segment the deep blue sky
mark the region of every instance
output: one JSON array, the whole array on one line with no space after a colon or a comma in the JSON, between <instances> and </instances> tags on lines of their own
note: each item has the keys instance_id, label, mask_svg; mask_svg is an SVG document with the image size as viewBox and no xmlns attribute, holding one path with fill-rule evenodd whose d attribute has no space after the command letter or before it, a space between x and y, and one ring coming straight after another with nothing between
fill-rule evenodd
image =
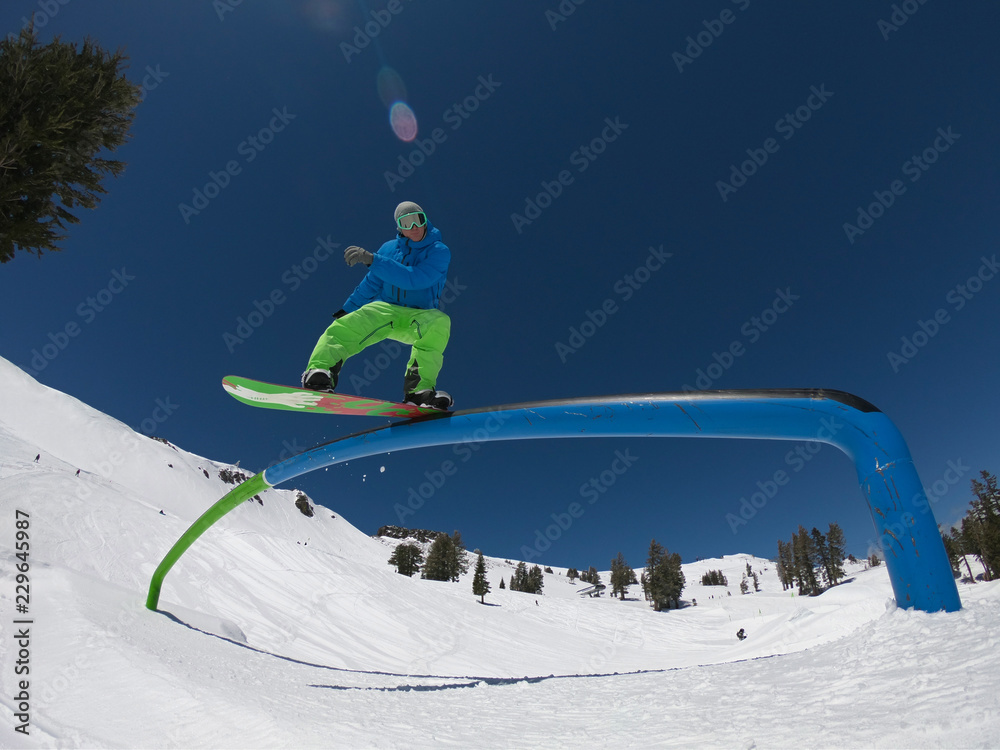
<instances>
[{"instance_id":1,"label":"deep blue sky","mask_svg":"<svg viewBox=\"0 0 1000 750\"><path fill-rule=\"evenodd\" d=\"M953 523L968 505L970 480L980 469L999 470L996 321L1000 320L1000 281L984 262L998 254L998 8L995 4L902 3L916 12L894 30L888 1L766 5L758 1L583 3L559 21L559 4L400 1L373 43L345 56L360 27L387 3L315 0L274 3L74 1L63 5L15 0L0 11L3 32L15 31L34 10L42 36L126 48L132 79L149 87L121 156L129 164L96 211L84 213L59 254L19 258L0 269L1 355L104 412L199 454L258 470L285 455L380 423L376 420L285 414L242 407L219 386L227 373L296 384L314 342L362 276L339 256L314 263L317 240L374 249L393 236L392 209L405 198L422 204L452 250L452 337L439 383L461 408L565 397L712 388L826 387L854 392L885 410L906 437L940 522ZM741 551L771 557L796 528L841 523L853 553L865 554L874 531L849 459L827 445L807 463L794 461L792 442L633 440L534 441L481 446L406 524L462 532L469 547L517 559L570 503L583 502L586 512L537 562L605 568L618 551L639 567L652 536L687 560ZM399 520L393 509L456 452L446 447L371 458L300 479L298 486L366 532ZM425 144L440 127L434 152L422 160L392 132L375 80L383 64L399 72ZM725 517L781 469L793 479L735 534ZM617 450L637 459L593 505L581 496L580 486L612 466ZM397 400L406 358L402 352L361 393ZM511 218L565 170L563 189L529 225ZM196 216L180 209L231 161L228 181ZM605 304L612 312L576 352L557 347ZM941 321L909 362L889 361L936 313ZM238 324L275 292L281 303L240 343ZM880 193L886 202L893 201L861 235L844 230ZM733 192L718 185L754 153L763 164ZM347 364L344 391L380 353L376 347ZM392 191L385 173L398 170L401 158L420 164ZM743 347L728 369L708 369L735 341ZM672 256L648 274L637 270L660 248ZM712 43L687 62L680 58L699 37ZM44 349L69 324L78 335ZM601 136L592 162L578 150ZM910 161L930 149L925 171Z\"/></svg>"}]
</instances>

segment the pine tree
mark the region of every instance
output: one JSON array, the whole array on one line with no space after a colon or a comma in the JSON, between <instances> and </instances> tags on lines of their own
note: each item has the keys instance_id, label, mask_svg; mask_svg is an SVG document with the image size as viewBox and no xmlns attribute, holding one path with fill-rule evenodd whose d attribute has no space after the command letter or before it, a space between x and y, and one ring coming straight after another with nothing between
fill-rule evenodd
<instances>
[{"instance_id":1,"label":"pine tree","mask_svg":"<svg viewBox=\"0 0 1000 750\"><path fill-rule=\"evenodd\" d=\"M411 543L405 543L397 546L387 562L396 566L398 573L408 576L412 576L418 571L423 560L423 554L421 549L418 545Z\"/></svg>"},{"instance_id":2,"label":"pine tree","mask_svg":"<svg viewBox=\"0 0 1000 750\"><path fill-rule=\"evenodd\" d=\"M783 591L791 588L794 584L794 566L793 561L792 544L778 540L778 559L776 565L779 579L783 587Z\"/></svg>"},{"instance_id":3,"label":"pine tree","mask_svg":"<svg viewBox=\"0 0 1000 750\"><path fill-rule=\"evenodd\" d=\"M823 579L827 587L832 586L831 560L826 537L815 526L810 533L812 542L812 546L815 556L815 563L819 568ZM817 581L817 594L821 588Z\"/></svg>"},{"instance_id":4,"label":"pine tree","mask_svg":"<svg viewBox=\"0 0 1000 750\"><path fill-rule=\"evenodd\" d=\"M972 479L971 484L975 498L970 504L970 510L966 518L969 522L969 541L974 553L984 567L984 577L988 582L1000 576L1000 489L997 484L997 477L983 469L980 473L983 481Z\"/></svg>"},{"instance_id":5,"label":"pine tree","mask_svg":"<svg viewBox=\"0 0 1000 750\"><path fill-rule=\"evenodd\" d=\"M576 568L569 568L566 574L568 579L572 581L577 579L581 576Z\"/></svg>"},{"instance_id":6,"label":"pine tree","mask_svg":"<svg viewBox=\"0 0 1000 750\"><path fill-rule=\"evenodd\" d=\"M518 563L514 573L511 578L509 589L511 591L526 591L528 578L528 573L526 563L522 561Z\"/></svg>"},{"instance_id":7,"label":"pine tree","mask_svg":"<svg viewBox=\"0 0 1000 750\"><path fill-rule=\"evenodd\" d=\"M541 593L544 585L544 577L541 569L537 564L528 571L526 586L523 590L528 593L535 594Z\"/></svg>"},{"instance_id":8,"label":"pine tree","mask_svg":"<svg viewBox=\"0 0 1000 750\"><path fill-rule=\"evenodd\" d=\"M819 585L815 575L815 553L812 540L808 532L800 524L798 533L793 535L792 542L794 576L797 583L800 595L814 595L819 593Z\"/></svg>"},{"instance_id":9,"label":"pine tree","mask_svg":"<svg viewBox=\"0 0 1000 750\"><path fill-rule=\"evenodd\" d=\"M435 538L430 547L423 568L422 577L429 580L446 581L452 580L453 573L455 568L455 558L456 552L453 539L447 535L442 533Z\"/></svg>"},{"instance_id":10,"label":"pine tree","mask_svg":"<svg viewBox=\"0 0 1000 750\"><path fill-rule=\"evenodd\" d=\"M657 575L657 571L664 557L665 549L653 539L650 545L647 555L647 563L642 578L642 586L645 599L650 602L655 611L660 611L663 603L662 584Z\"/></svg>"},{"instance_id":11,"label":"pine tree","mask_svg":"<svg viewBox=\"0 0 1000 750\"><path fill-rule=\"evenodd\" d=\"M664 571L667 578L668 584L667 592L669 598L668 609L671 602L675 608L680 608L681 595L686 583L686 579L682 569L682 560L680 554L674 553L668 555L664 562L665 567Z\"/></svg>"},{"instance_id":12,"label":"pine tree","mask_svg":"<svg viewBox=\"0 0 1000 750\"><path fill-rule=\"evenodd\" d=\"M499 589L503 590L506 589L505 582L504 584L504 579L501 577L499 585Z\"/></svg>"},{"instance_id":13,"label":"pine tree","mask_svg":"<svg viewBox=\"0 0 1000 750\"><path fill-rule=\"evenodd\" d=\"M486 576L486 569L483 554L479 551L477 559L476 566L473 578L473 594L481 597L481 603L485 603L485 595L490 592L491 588Z\"/></svg>"},{"instance_id":14,"label":"pine tree","mask_svg":"<svg viewBox=\"0 0 1000 750\"><path fill-rule=\"evenodd\" d=\"M121 73L127 59L121 51L109 53L87 38L78 52L76 45L56 40L41 46L31 24L16 35L11 34L0 40L0 263L12 260L17 249L40 256L46 251L59 251L58 242L66 238L66 223L79 223L72 209L97 207L99 195L107 192L100 182L108 174L116 177L124 171L125 162L97 157L102 150L112 151L126 142L141 90Z\"/></svg>"},{"instance_id":15,"label":"pine tree","mask_svg":"<svg viewBox=\"0 0 1000 750\"><path fill-rule=\"evenodd\" d=\"M704 574L701 580L702 585L707 586L728 586L728 581L722 570L710 570Z\"/></svg>"},{"instance_id":16,"label":"pine tree","mask_svg":"<svg viewBox=\"0 0 1000 750\"><path fill-rule=\"evenodd\" d=\"M954 578L959 578L961 574L960 564L961 554L960 546L953 534L945 533L939 524L938 530L942 537L942 539L952 572Z\"/></svg>"},{"instance_id":17,"label":"pine tree","mask_svg":"<svg viewBox=\"0 0 1000 750\"><path fill-rule=\"evenodd\" d=\"M467 551L463 542L460 532L456 529L451 537L452 543L451 557L449 559L449 566L450 580L457 582L460 576L468 572L469 564L467 558Z\"/></svg>"},{"instance_id":18,"label":"pine tree","mask_svg":"<svg viewBox=\"0 0 1000 750\"><path fill-rule=\"evenodd\" d=\"M590 566L586 572L580 575L580 579L581 581L595 585L599 585L601 581L600 575L594 566Z\"/></svg>"},{"instance_id":19,"label":"pine tree","mask_svg":"<svg viewBox=\"0 0 1000 750\"><path fill-rule=\"evenodd\" d=\"M677 553L669 554L654 538L651 542L647 558L647 565L641 578L644 595L655 611L661 611L673 605L679 607L681 594L685 584L685 577L681 569L681 558Z\"/></svg>"},{"instance_id":20,"label":"pine tree","mask_svg":"<svg viewBox=\"0 0 1000 750\"><path fill-rule=\"evenodd\" d=\"M619 595L620 599L624 601L627 590L629 586L638 582L634 571L629 565L620 551L616 558L611 561L611 574L610 578L612 589L612 596Z\"/></svg>"},{"instance_id":21,"label":"pine tree","mask_svg":"<svg viewBox=\"0 0 1000 750\"><path fill-rule=\"evenodd\" d=\"M755 592L759 592L761 591L759 579L758 574L754 571L751 575L753 582Z\"/></svg>"},{"instance_id":22,"label":"pine tree","mask_svg":"<svg viewBox=\"0 0 1000 750\"><path fill-rule=\"evenodd\" d=\"M845 576L844 562L846 550L846 543L842 528L836 523L830 523L827 536L827 545L830 564L829 575L832 585L838 584Z\"/></svg>"}]
</instances>

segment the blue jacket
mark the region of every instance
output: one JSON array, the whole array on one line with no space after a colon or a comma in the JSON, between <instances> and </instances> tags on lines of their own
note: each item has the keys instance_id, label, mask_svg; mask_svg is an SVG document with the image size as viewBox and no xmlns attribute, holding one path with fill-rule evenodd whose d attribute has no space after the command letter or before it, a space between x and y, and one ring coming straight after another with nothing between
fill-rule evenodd
<instances>
[{"instance_id":1,"label":"blue jacket","mask_svg":"<svg viewBox=\"0 0 1000 750\"><path fill-rule=\"evenodd\" d=\"M441 240L441 233L428 221L424 238L418 242L412 242L401 235L382 245L374 255L370 270L342 307L348 314L370 302L378 300L405 307L424 309L437 309L441 292L445 285L450 258L450 250Z\"/></svg>"}]
</instances>

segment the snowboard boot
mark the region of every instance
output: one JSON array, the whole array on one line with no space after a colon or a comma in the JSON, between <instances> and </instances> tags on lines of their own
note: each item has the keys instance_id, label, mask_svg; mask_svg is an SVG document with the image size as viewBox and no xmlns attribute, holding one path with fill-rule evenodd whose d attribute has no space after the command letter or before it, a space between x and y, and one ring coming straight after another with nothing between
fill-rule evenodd
<instances>
[{"instance_id":1,"label":"snowboard boot","mask_svg":"<svg viewBox=\"0 0 1000 750\"><path fill-rule=\"evenodd\" d=\"M409 393L405 395L404 403L408 403L423 407L427 407L445 411L450 409L453 404L453 399L447 392L430 389L425 389L418 391Z\"/></svg>"},{"instance_id":2,"label":"snowboard boot","mask_svg":"<svg viewBox=\"0 0 1000 750\"><path fill-rule=\"evenodd\" d=\"M334 392L337 382L337 376L329 370L323 369L310 369L303 373L302 378L302 387L309 390L324 392Z\"/></svg>"}]
</instances>

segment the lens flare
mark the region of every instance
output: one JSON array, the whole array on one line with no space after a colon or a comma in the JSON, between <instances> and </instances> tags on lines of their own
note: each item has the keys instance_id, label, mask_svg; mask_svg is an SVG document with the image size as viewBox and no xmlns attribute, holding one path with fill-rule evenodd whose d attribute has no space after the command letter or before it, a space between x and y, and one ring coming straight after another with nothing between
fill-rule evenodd
<instances>
[{"instance_id":1,"label":"lens flare","mask_svg":"<svg viewBox=\"0 0 1000 750\"><path fill-rule=\"evenodd\" d=\"M399 102L406 101L407 97L407 92L406 87L400 75L392 68L388 66L383 66L379 71L377 78L377 88L379 96L384 106L391 107L394 102Z\"/></svg>"},{"instance_id":2,"label":"lens flare","mask_svg":"<svg viewBox=\"0 0 1000 750\"><path fill-rule=\"evenodd\" d=\"M405 102L397 101L392 106L390 110L390 123L394 133L401 140L405 142L410 142L416 138L418 126L417 121L412 109Z\"/></svg>"}]
</instances>

